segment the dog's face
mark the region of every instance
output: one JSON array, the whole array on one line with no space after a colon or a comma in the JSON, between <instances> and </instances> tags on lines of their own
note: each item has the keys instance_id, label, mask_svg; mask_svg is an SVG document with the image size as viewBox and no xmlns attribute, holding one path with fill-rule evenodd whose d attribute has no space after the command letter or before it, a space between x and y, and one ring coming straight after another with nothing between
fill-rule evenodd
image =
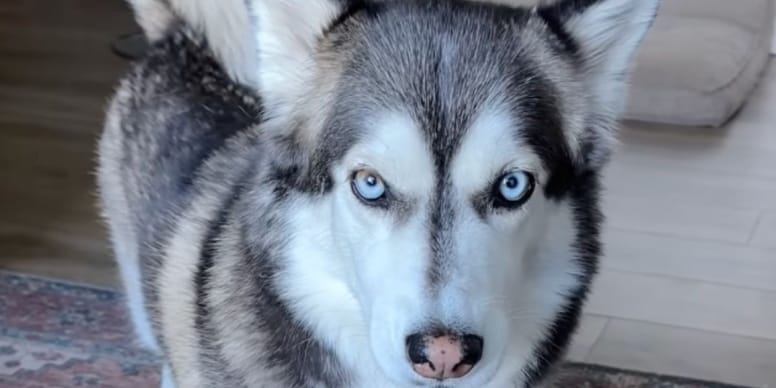
<instances>
[{"instance_id":1,"label":"dog's face","mask_svg":"<svg viewBox=\"0 0 776 388\"><path fill-rule=\"evenodd\" d=\"M460 337L471 335L481 338L483 352L472 361L472 375L459 379L468 386L483 386L500 371L514 378L534 357L537 342L546 335L547 324L563 311L568 298L583 292L581 279L587 279L593 263L573 246L579 226L571 208L572 198L556 198L546 189L553 172L544 167L541 156L516 129L522 126L509 108L497 104L481 108L461 128L467 133L453 143L434 151L418 120L408 112L389 112L371 119L370 134L355 144L334 167L332 197L325 199L331 207L332 254L345 260L348 284L362 309L362 319L368 324L371 349L382 368L402 386L429 380L416 374L408 354L410 335ZM596 241L595 229L589 229L586 241ZM595 211L595 203L586 203L590 211Z\"/></svg>"},{"instance_id":2,"label":"dog's face","mask_svg":"<svg viewBox=\"0 0 776 388\"><path fill-rule=\"evenodd\" d=\"M627 68L656 11L656 0L566 1L532 10L450 1L359 2L349 5L334 0L286 1L253 0L261 62L258 86L268 110L267 128L294 145L299 174L289 213L289 264L279 282L300 316L352 369L367 368L372 363L397 386L502 387L524 385L540 377L567 344L594 273L598 252L597 174L610 151L613 126L623 106Z\"/></svg>"}]
</instances>

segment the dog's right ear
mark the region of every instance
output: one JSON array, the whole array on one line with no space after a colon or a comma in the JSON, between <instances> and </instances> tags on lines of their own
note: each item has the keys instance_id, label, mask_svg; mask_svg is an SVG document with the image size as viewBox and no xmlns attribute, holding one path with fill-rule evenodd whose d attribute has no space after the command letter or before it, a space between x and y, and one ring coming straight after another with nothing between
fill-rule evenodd
<instances>
[{"instance_id":1,"label":"dog's right ear","mask_svg":"<svg viewBox=\"0 0 776 388\"><path fill-rule=\"evenodd\" d=\"M285 114L289 105L299 97L313 69L312 61L318 41L332 22L348 9L351 0L129 0L139 23L151 41L162 38L177 19L182 19L186 24L202 33L210 47L229 75L237 81L258 89L265 105L265 113L271 117Z\"/></svg>"},{"instance_id":2,"label":"dog's right ear","mask_svg":"<svg viewBox=\"0 0 776 388\"><path fill-rule=\"evenodd\" d=\"M235 81L245 84L255 86L257 82L256 78L257 56L253 38L253 28L246 0L127 0L134 11L136 20L151 43L164 38L177 22L182 21L205 38L211 50L227 72Z\"/></svg>"},{"instance_id":3,"label":"dog's right ear","mask_svg":"<svg viewBox=\"0 0 776 388\"><path fill-rule=\"evenodd\" d=\"M248 0L254 28L254 35L258 56L257 81L268 118L286 117L293 104L301 99L309 86L309 82L315 71L315 53L321 38L332 23L338 19L348 8L348 0Z\"/></svg>"}]
</instances>

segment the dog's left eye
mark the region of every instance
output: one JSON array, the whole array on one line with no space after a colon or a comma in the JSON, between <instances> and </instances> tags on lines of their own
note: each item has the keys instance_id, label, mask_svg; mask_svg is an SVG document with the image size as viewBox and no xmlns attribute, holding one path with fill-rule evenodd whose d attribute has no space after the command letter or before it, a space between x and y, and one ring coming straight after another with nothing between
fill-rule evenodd
<instances>
[{"instance_id":1,"label":"dog's left eye","mask_svg":"<svg viewBox=\"0 0 776 388\"><path fill-rule=\"evenodd\" d=\"M367 170L361 170L356 172L353 176L351 185L355 194L364 201L369 202L374 202L379 200L385 196L386 192L386 188L385 184L380 176L374 172Z\"/></svg>"},{"instance_id":2,"label":"dog's left eye","mask_svg":"<svg viewBox=\"0 0 776 388\"><path fill-rule=\"evenodd\" d=\"M502 207L513 207L522 205L532 195L534 188L534 176L524 171L512 171L502 176L495 187L497 196L495 205Z\"/></svg>"}]
</instances>

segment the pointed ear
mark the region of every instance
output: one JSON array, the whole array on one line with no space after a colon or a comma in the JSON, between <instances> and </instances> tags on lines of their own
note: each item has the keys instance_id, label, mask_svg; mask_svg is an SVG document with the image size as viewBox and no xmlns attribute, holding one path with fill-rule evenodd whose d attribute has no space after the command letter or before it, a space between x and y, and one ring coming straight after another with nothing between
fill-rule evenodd
<instances>
[{"instance_id":1,"label":"pointed ear","mask_svg":"<svg viewBox=\"0 0 776 388\"><path fill-rule=\"evenodd\" d=\"M554 25L559 25L575 47L582 61L586 78L593 88L592 92L601 104L613 110L618 116L624 108L624 101L628 78L634 56L644 37L652 24L658 9L660 0L562 0L537 11Z\"/></svg>"},{"instance_id":2,"label":"pointed ear","mask_svg":"<svg viewBox=\"0 0 776 388\"><path fill-rule=\"evenodd\" d=\"M202 33L214 53L231 77L237 81L257 88L264 99L269 114L273 114L275 106L282 107L302 92L302 87L310 75L315 47L319 39L328 27L347 7L351 0L128 0L135 11L137 20L143 27L150 40L161 39L177 18L183 19L187 24Z\"/></svg>"},{"instance_id":3,"label":"pointed ear","mask_svg":"<svg viewBox=\"0 0 776 388\"><path fill-rule=\"evenodd\" d=\"M293 105L305 92L305 87L315 71L315 59L316 47L320 39L333 22L346 10L347 0L248 0L255 27L255 38L259 61L257 79L260 92L264 100L266 112L270 118L286 116Z\"/></svg>"},{"instance_id":4,"label":"pointed ear","mask_svg":"<svg viewBox=\"0 0 776 388\"><path fill-rule=\"evenodd\" d=\"M257 65L256 50L252 37L253 26L249 16L246 0L128 0L135 5L136 12L142 6L147 9L146 15L150 15L152 22L165 15L161 10L168 7L169 16L165 16L166 28L173 24L177 18L184 20L188 25L203 34L212 51L232 78L237 81L245 84L254 86L257 82L255 75ZM138 19L142 21L145 13L138 12ZM147 34L152 38L150 33L147 28ZM160 21L155 24L160 26Z\"/></svg>"},{"instance_id":5,"label":"pointed ear","mask_svg":"<svg viewBox=\"0 0 776 388\"><path fill-rule=\"evenodd\" d=\"M588 160L595 164L599 165L607 159L613 144L613 127L626 108L629 77L636 52L651 26L659 7L660 0L560 0L553 4L537 8L539 14L570 50L574 51L581 64L582 77L592 104L590 108L595 116L589 124L589 131L580 142L590 155L585 155Z\"/></svg>"}]
</instances>

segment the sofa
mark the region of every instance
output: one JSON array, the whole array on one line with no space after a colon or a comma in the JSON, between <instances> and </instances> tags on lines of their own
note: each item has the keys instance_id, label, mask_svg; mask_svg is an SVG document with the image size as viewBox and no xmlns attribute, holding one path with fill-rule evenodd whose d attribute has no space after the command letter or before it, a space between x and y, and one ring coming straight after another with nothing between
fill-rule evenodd
<instances>
[{"instance_id":1,"label":"sofa","mask_svg":"<svg viewBox=\"0 0 776 388\"><path fill-rule=\"evenodd\" d=\"M773 0L664 0L652 30L646 39L637 59L632 81L631 95L625 119L681 125L718 127L726 124L743 105L757 85L769 63L775 16Z\"/></svg>"}]
</instances>

